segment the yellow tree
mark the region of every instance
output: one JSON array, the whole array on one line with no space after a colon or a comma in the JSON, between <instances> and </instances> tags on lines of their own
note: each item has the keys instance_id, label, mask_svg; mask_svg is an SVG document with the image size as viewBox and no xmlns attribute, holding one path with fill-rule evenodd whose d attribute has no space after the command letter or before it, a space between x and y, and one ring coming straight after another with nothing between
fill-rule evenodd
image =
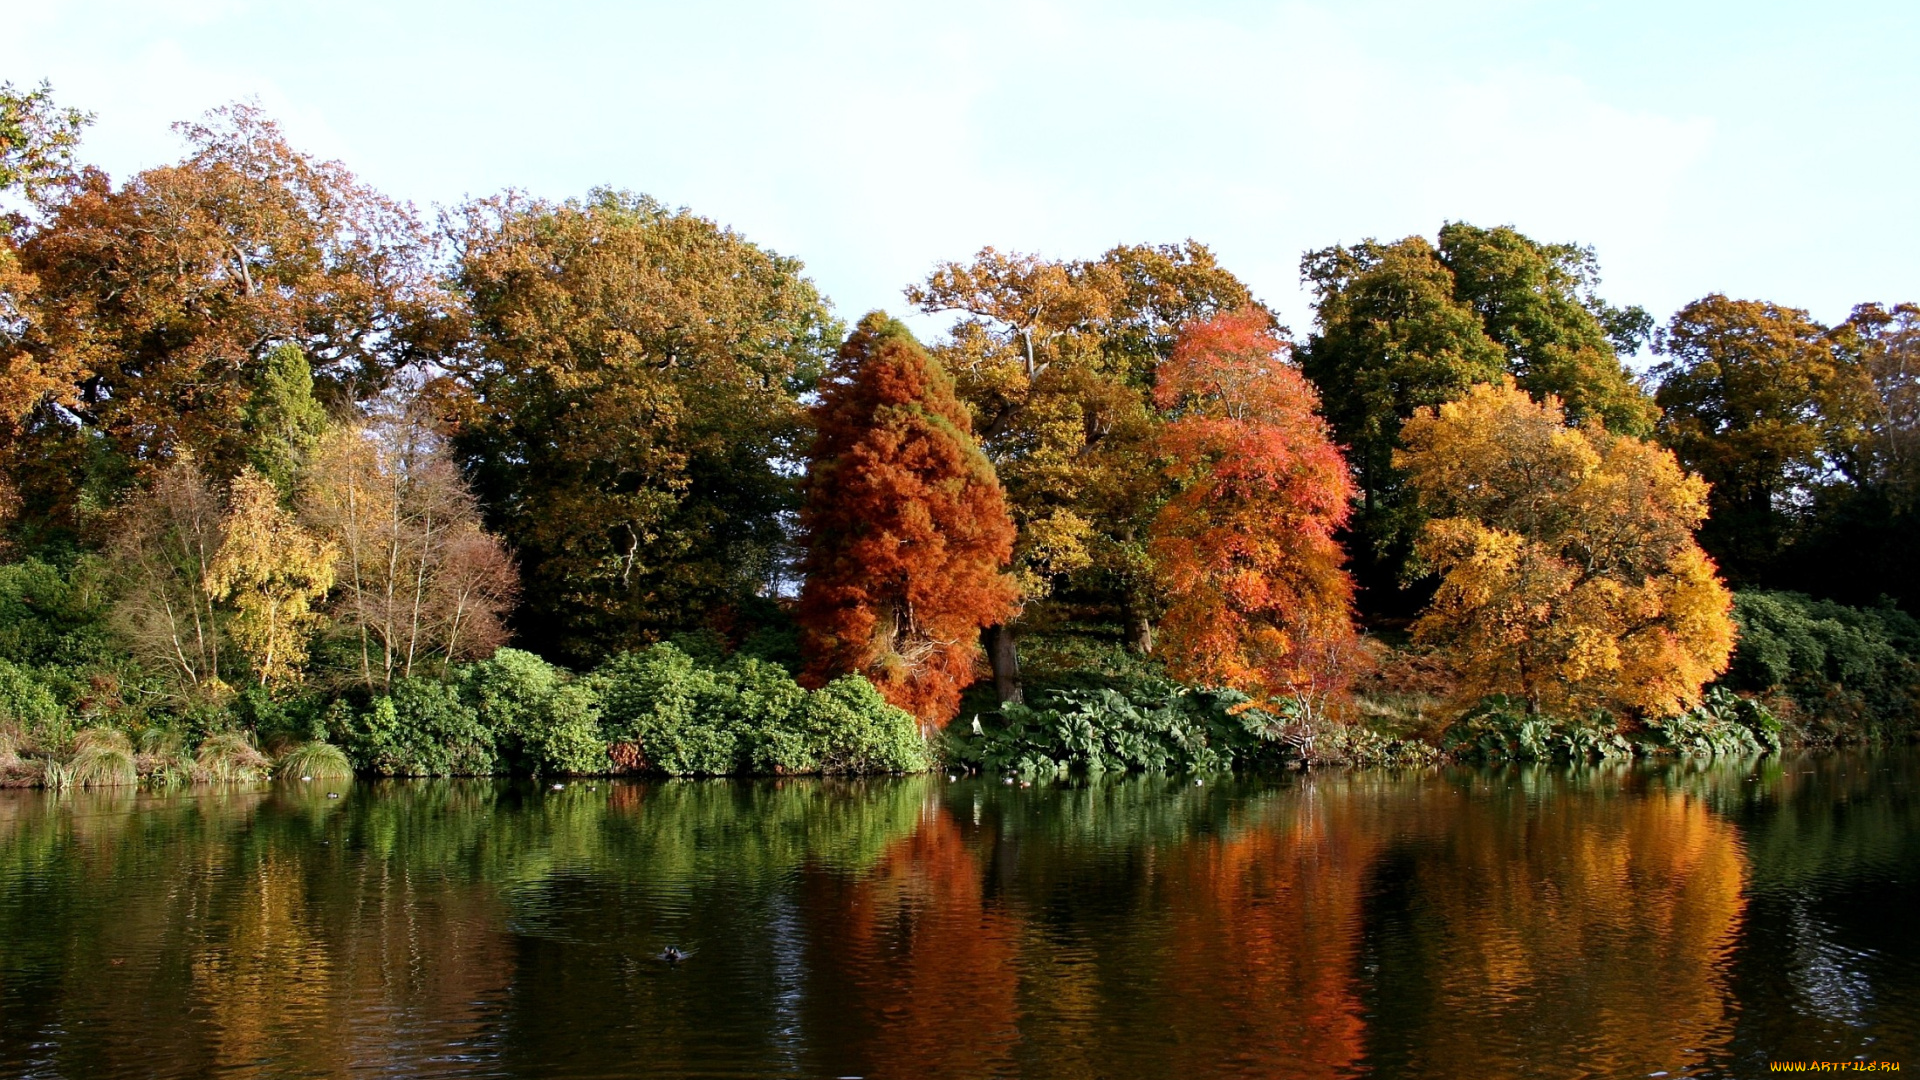
<instances>
[{"instance_id":1,"label":"yellow tree","mask_svg":"<svg viewBox=\"0 0 1920 1080\"><path fill-rule=\"evenodd\" d=\"M306 659L308 640L324 618L312 606L333 587L335 547L307 533L281 504L277 488L250 466L245 466L233 482L222 544L206 571L207 591L233 607L227 634L246 657L262 687L298 682Z\"/></svg>"},{"instance_id":2,"label":"yellow tree","mask_svg":"<svg viewBox=\"0 0 1920 1080\"><path fill-rule=\"evenodd\" d=\"M1683 470L1671 452L1639 439L1609 434L1596 422L1570 427L1556 397L1536 403L1510 381L1474 387L1462 400L1418 410L1402 431L1407 449L1395 454L1431 516L1415 548L1419 559L1443 577L1437 596L1416 625L1417 637L1447 648L1461 672L1464 698L1506 693L1523 698L1531 710L1570 714L1603 707L1629 716L1666 715L1694 704L1703 685L1727 667L1734 639L1730 594L1693 534L1706 515L1708 484Z\"/></svg>"},{"instance_id":3,"label":"yellow tree","mask_svg":"<svg viewBox=\"0 0 1920 1080\"><path fill-rule=\"evenodd\" d=\"M383 690L395 679L413 676L421 665L440 666L487 656L506 640L505 615L517 593L517 572L500 539L481 528L479 507L441 441L416 409L361 425L340 427L319 439L299 509L306 526L340 548L332 613L342 634L357 640L361 681L371 691Z\"/></svg>"}]
</instances>

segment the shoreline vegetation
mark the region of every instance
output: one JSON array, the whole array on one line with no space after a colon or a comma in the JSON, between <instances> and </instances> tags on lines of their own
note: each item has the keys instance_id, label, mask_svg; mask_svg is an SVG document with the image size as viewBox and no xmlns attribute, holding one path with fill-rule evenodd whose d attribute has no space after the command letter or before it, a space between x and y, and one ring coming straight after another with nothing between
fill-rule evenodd
<instances>
[{"instance_id":1,"label":"shoreline vegetation","mask_svg":"<svg viewBox=\"0 0 1920 1080\"><path fill-rule=\"evenodd\" d=\"M843 775L962 771L1010 777L1762 754L1792 746L1908 740L1920 711L1920 305L1864 303L1836 327L1780 304L1707 295L1667 320L1604 301L1594 251L1456 221L1427 236L1306 252L1315 326L1297 339L1203 243L1125 245L1075 260L983 249L904 288L909 308L955 321L931 344L877 310L848 327L795 261L690 211L610 188L559 203L510 192L425 214L294 148L257 106L231 105L178 127L186 155L117 182L78 156L89 117L39 89L0 89L0 787L80 788L370 776Z\"/></svg>"}]
</instances>

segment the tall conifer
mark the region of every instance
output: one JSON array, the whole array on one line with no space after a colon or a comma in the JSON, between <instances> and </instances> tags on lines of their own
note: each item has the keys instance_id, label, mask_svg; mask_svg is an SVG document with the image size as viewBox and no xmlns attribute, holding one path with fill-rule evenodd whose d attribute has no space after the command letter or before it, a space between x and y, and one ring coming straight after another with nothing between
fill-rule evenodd
<instances>
[{"instance_id":1,"label":"tall conifer","mask_svg":"<svg viewBox=\"0 0 1920 1080\"><path fill-rule=\"evenodd\" d=\"M951 378L899 322L876 311L864 318L839 352L815 410L817 433L809 463L802 523L807 551L799 615L807 659L805 680L816 686L846 671L867 675L889 701L936 725L953 717L961 691L975 678L981 629L1014 616L1017 590L1006 571L1015 535L1001 486L972 436L968 414L956 396Z\"/></svg>"}]
</instances>

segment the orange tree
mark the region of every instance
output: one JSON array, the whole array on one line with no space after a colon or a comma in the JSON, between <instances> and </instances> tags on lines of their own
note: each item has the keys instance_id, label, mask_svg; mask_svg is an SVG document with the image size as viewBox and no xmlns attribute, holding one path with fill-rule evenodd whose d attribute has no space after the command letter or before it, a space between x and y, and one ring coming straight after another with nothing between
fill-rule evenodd
<instances>
[{"instance_id":1,"label":"orange tree","mask_svg":"<svg viewBox=\"0 0 1920 1080\"><path fill-rule=\"evenodd\" d=\"M412 335L442 302L430 266L430 241L410 208L371 191L338 163L319 161L291 147L274 123L249 105L212 112L205 123L178 125L191 151L179 164L145 170L117 187L92 168L42 196L43 220L26 229L17 251L18 269L34 279L20 299L4 401L17 426L9 464L28 502L57 521L72 517L83 483L111 486L130 477L149 478L181 449L190 450L216 481L231 478L252 455L256 432L248 413L279 349L295 345L312 367L316 395L339 404L384 390L396 370L422 356ZM24 372L47 377L21 386L15 378Z\"/></svg>"},{"instance_id":2,"label":"orange tree","mask_svg":"<svg viewBox=\"0 0 1920 1080\"><path fill-rule=\"evenodd\" d=\"M1151 652L1158 601L1146 540L1149 522L1165 494L1165 478L1150 461L1158 419L1148 399L1156 365L1168 356L1181 325L1256 304L1246 286L1220 265L1207 247L1190 241L1182 245L1119 245L1097 259L1060 261L984 248L969 263L944 263L906 295L924 313L952 312L961 316L936 352L970 411L979 440L1005 487L1016 529L1013 570L1024 604L1019 623L1044 625L1056 602L1116 615L1134 652ZM999 698L1018 701L1022 697L1013 625L1001 625L986 633Z\"/></svg>"},{"instance_id":3,"label":"orange tree","mask_svg":"<svg viewBox=\"0 0 1920 1080\"><path fill-rule=\"evenodd\" d=\"M1334 535L1350 513L1352 486L1345 462L1329 436L1313 389L1287 361L1263 311L1246 309L1187 326L1167 362L1161 364L1153 398L1170 416L1158 444L1179 489L1153 521L1151 551L1170 603L1161 624L1163 652L1171 673L1182 680L1235 687L1258 697L1320 693L1336 688L1355 644L1351 613L1353 589Z\"/></svg>"},{"instance_id":4,"label":"orange tree","mask_svg":"<svg viewBox=\"0 0 1920 1080\"><path fill-rule=\"evenodd\" d=\"M1417 637L1446 648L1460 672L1464 699L1506 693L1524 699L1531 711L1571 715L1602 707L1631 717L1668 715L1697 703L1701 687L1727 667L1735 635L1730 594L1693 534L1706 515L1707 483L1684 470L1671 452L1643 440L1610 434L1596 421L1570 427L1556 397L1536 403L1510 381L1474 387L1461 401L1420 409L1403 429L1406 449L1396 454L1429 516L1415 550L1419 559L1442 576L1437 595L1416 626Z\"/></svg>"},{"instance_id":5,"label":"orange tree","mask_svg":"<svg viewBox=\"0 0 1920 1080\"><path fill-rule=\"evenodd\" d=\"M980 658L980 629L1012 617L1016 586L1005 570L1015 533L1000 484L972 437L968 415L948 375L900 323L877 312L867 316L845 343L822 387L802 511L806 577L798 609L807 661L803 682L816 687L849 670L866 675L889 701L936 725L951 718Z\"/></svg>"}]
</instances>

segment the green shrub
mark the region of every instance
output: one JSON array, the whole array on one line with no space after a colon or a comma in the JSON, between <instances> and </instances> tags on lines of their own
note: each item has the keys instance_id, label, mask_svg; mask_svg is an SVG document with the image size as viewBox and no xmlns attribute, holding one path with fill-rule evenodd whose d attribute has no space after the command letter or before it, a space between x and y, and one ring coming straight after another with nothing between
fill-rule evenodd
<instances>
[{"instance_id":1,"label":"green shrub","mask_svg":"<svg viewBox=\"0 0 1920 1080\"><path fill-rule=\"evenodd\" d=\"M523 727L520 734L524 758L535 775L571 775L598 774L608 771L607 741L602 730L599 699L589 687L573 684L560 687L546 698L534 721Z\"/></svg>"},{"instance_id":2,"label":"green shrub","mask_svg":"<svg viewBox=\"0 0 1920 1080\"><path fill-rule=\"evenodd\" d=\"M1646 732L1656 748L1690 756L1739 756L1780 750L1782 724L1764 705L1752 699L1740 697L1722 687L1714 687L1707 692L1698 706L1680 715L1649 721Z\"/></svg>"},{"instance_id":3,"label":"green shrub","mask_svg":"<svg viewBox=\"0 0 1920 1080\"><path fill-rule=\"evenodd\" d=\"M65 726L68 711L62 706L52 690L34 671L5 659L0 659L0 723L11 721L27 731L56 731Z\"/></svg>"},{"instance_id":4,"label":"green shrub","mask_svg":"<svg viewBox=\"0 0 1920 1080\"><path fill-rule=\"evenodd\" d=\"M1596 760L1631 756L1634 746L1619 732L1617 721L1602 711L1577 720L1528 713L1522 701L1502 695L1490 696L1442 731L1441 751L1462 760L1505 761Z\"/></svg>"},{"instance_id":5,"label":"green shrub","mask_svg":"<svg viewBox=\"0 0 1920 1080\"><path fill-rule=\"evenodd\" d=\"M76 671L95 665L113 665L125 656L109 626L110 595L103 562L95 556L79 556L63 566L31 557L16 563L0 564L0 658L22 665Z\"/></svg>"},{"instance_id":6,"label":"green shrub","mask_svg":"<svg viewBox=\"0 0 1920 1080\"><path fill-rule=\"evenodd\" d=\"M1809 737L1844 738L1894 734L1911 730L1920 714L1920 622L1888 603L1872 608L1856 608L1795 593L1754 591L1737 593L1734 612L1742 633L1729 671L1720 683L1728 689L1783 697L1807 721Z\"/></svg>"},{"instance_id":7,"label":"green shrub","mask_svg":"<svg viewBox=\"0 0 1920 1080\"><path fill-rule=\"evenodd\" d=\"M283 740L306 741L324 736L323 714L328 699L312 692L278 696L257 685L242 690L228 706L229 713L240 726L253 732L258 743L270 746Z\"/></svg>"},{"instance_id":8,"label":"green shrub","mask_svg":"<svg viewBox=\"0 0 1920 1080\"><path fill-rule=\"evenodd\" d=\"M755 732L786 722L784 707L779 714L747 718L739 707L739 681L733 674L706 667L676 645L665 643L615 658L598 672L603 713L610 741L639 743L650 768L673 775L723 775L753 771ZM778 707L778 695L761 692L762 703ZM795 699L805 693L792 683Z\"/></svg>"},{"instance_id":9,"label":"green shrub","mask_svg":"<svg viewBox=\"0 0 1920 1080\"><path fill-rule=\"evenodd\" d=\"M976 716L972 732L949 734L950 757L988 772L1046 775L1069 771L1217 772L1279 760L1286 751L1275 735L1283 719L1246 706L1249 699L1237 692L1194 689L1159 680L1144 680L1121 687L1051 690L1038 694L1035 706L1004 705L994 724Z\"/></svg>"},{"instance_id":10,"label":"green shrub","mask_svg":"<svg viewBox=\"0 0 1920 1080\"><path fill-rule=\"evenodd\" d=\"M741 654L710 667L672 642L616 658L595 674L608 740L639 744L649 769L674 775L781 774L920 771L929 765L925 743L912 716L888 705L865 679L850 675L809 694L783 666Z\"/></svg>"},{"instance_id":11,"label":"green shrub","mask_svg":"<svg viewBox=\"0 0 1920 1080\"><path fill-rule=\"evenodd\" d=\"M809 694L786 717L786 722L772 727L758 748L754 771L791 774L806 773L850 774L923 772L932 766L928 745L914 716L888 703L866 678L848 674Z\"/></svg>"},{"instance_id":12,"label":"green shrub","mask_svg":"<svg viewBox=\"0 0 1920 1080\"><path fill-rule=\"evenodd\" d=\"M395 682L390 693L374 699L370 707L353 714L341 743L358 770L389 776L491 775L497 767L494 735L453 685L427 679L409 679Z\"/></svg>"},{"instance_id":13,"label":"green shrub","mask_svg":"<svg viewBox=\"0 0 1920 1080\"><path fill-rule=\"evenodd\" d=\"M486 727L493 732L503 761L511 771L539 775L591 774L607 771L606 741L599 719L599 701L591 689L574 682L570 673L522 650L500 649L490 659L467 666L459 673L462 690Z\"/></svg>"}]
</instances>

